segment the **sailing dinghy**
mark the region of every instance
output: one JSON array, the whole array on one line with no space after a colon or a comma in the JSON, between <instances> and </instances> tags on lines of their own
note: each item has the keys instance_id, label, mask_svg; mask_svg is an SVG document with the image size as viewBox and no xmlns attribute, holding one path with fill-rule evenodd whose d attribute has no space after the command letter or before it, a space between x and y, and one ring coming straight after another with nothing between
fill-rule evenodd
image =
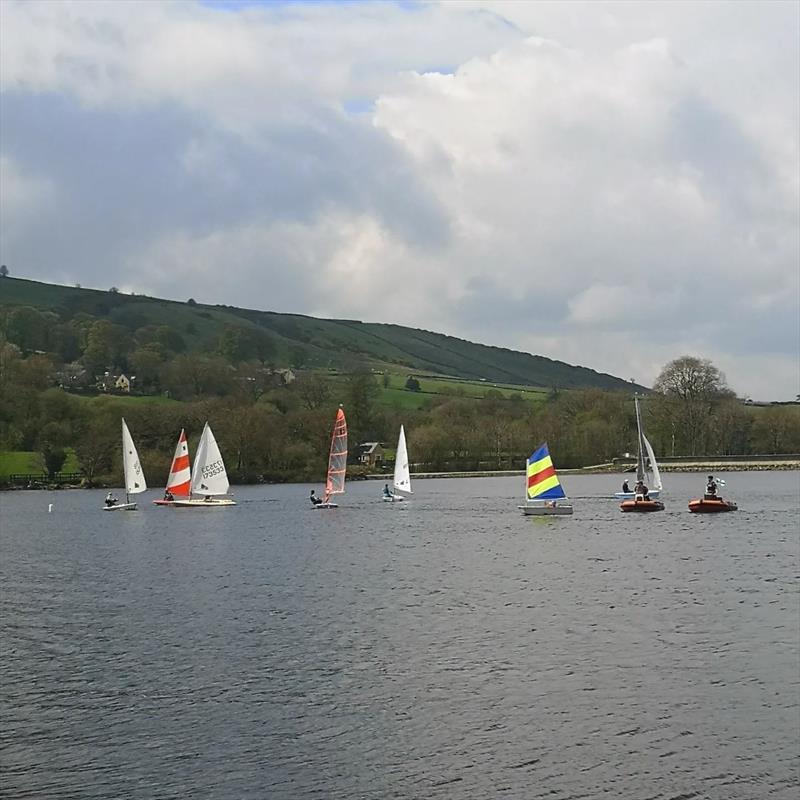
<instances>
[{"instance_id":1,"label":"sailing dinghy","mask_svg":"<svg viewBox=\"0 0 800 800\"><path fill-rule=\"evenodd\" d=\"M393 491L389 494L384 494L382 498L384 502L398 502L406 499L405 495L413 494L411 487L409 464L406 441L403 424L401 424L396 453L393 483Z\"/></svg>"},{"instance_id":2,"label":"sailing dinghy","mask_svg":"<svg viewBox=\"0 0 800 800\"><path fill-rule=\"evenodd\" d=\"M106 511L137 511L137 502L130 502L130 495L144 492L147 488L146 482L135 446L128 428L123 417L122 426L123 470L126 495L126 500L124 504L118 503L108 504L102 508Z\"/></svg>"},{"instance_id":3,"label":"sailing dinghy","mask_svg":"<svg viewBox=\"0 0 800 800\"><path fill-rule=\"evenodd\" d=\"M190 498L191 471L187 437L183 428L180 433L174 454L165 490L165 495L163 499L154 500L153 504L161 506L173 506L175 499L186 499Z\"/></svg>"},{"instance_id":4,"label":"sailing dinghy","mask_svg":"<svg viewBox=\"0 0 800 800\"><path fill-rule=\"evenodd\" d=\"M331 443L325 493L322 502L314 504L313 508L320 509L337 508L338 504L331 502L331 496L338 494L343 494L345 490L345 484L347 453L347 427L345 415L341 405L338 410L333 429Z\"/></svg>"},{"instance_id":5,"label":"sailing dinghy","mask_svg":"<svg viewBox=\"0 0 800 800\"><path fill-rule=\"evenodd\" d=\"M207 508L227 507L237 505L232 499L225 497L229 489L229 483L223 459L217 443L210 427L206 421L197 449L191 481L189 498L174 499L171 504L176 507Z\"/></svg>"},{"instance_id":6,"label":"sailing dinghy","mask_svg":"<svg viewBox=\"0 0 800 800\"><path fill-rule=\"evenodd\" d=\"M623 512L654 512L664 510L665 506L661 501L657 499L662 487L660 475L650 443L646 440L642 428L638 397L634 396L637 426L637 487L640 483L645 486L645 451L653 473L654 486L652 490L648 489L636 493L636 486L633 493L619 493L614 496L623 498L619 508Z\"/></svg>"},{"instance_id":7,"label":"sailing dinghy","mask_svg":"<svg viewBox=\"0 0 800 800\"><path fill-rule=\"evenodd\" d=\"M524 506L519 506L524 515L542 516L561 515L573 515L573 509L560 483L550 456L548 446L546 442L539 446L527 460L526 469L526 502Z\"/></svg>"},{"instance_id":8,"label":"sailing dinghy","mask_svg":"<svg viewBox=\"0 0 800 800\"><path fill-rule=\"evenodd\" d=\"M663 487L659 469L652 446L644 434L639 407L638 396L634 396L637 426L637 468L636 473L637 483L641 481L647 484L649 479L646 473L652 473L652 488L647 492L650 498L657 499ZM614 493L615 498L621 500L636 500L635 491Z\"/></svg>"}]
</instances>

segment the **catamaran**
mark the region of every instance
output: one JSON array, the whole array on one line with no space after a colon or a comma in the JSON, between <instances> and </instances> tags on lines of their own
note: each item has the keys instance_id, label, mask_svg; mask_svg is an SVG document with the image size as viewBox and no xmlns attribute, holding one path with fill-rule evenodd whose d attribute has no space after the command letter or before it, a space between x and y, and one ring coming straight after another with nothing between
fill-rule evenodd
<instances>
[{"instance_id":1,"label":"catamaran","mask_svg":"<svg viewBox=\"0 0 800 800\"><path fill-rule=\"evenodd\" d=\"M155 505L168 506L174 505L175 499L190 499L191 471L187 437L184 429L182 429L175 450L165 490L164 498L152 501Z\"/></svg>"},{"instance_id":2,"label":"catamaran","mask_svg":"<svg viewBox=\"0 0 800 800\"><path fill-rule=\"evenodd\" d=\"M338 504L331 502L331 496L338 494L343 494L345 490L345 484L347 453L347 427L345 415L342 407L340 405L335 420L332 435L325 492L322 502L316 503L313 507L319 509L337 508Z\"/></svg>"},{"instance_id":3,"label":"catamaran","mask_svg":"<svg viewBox=\"0 0 800 800\"><path fill-rule=\"evenodd\" d=\"M393 481L393 491L388 494L384 493L382 498L384 502L398 502L406 499L405 495L413 494L411 487L409 462L403 424L401 424L396 453Z\"/></svg>"},{"instance_id":4,"label":"catamaran","mask_svg":"<svg viewBox=\"0 0 800 800\"><path fill-rule=\"evenodd\" d=\"M211 428L206 421L198 446L190 487L190 496L186 498L174 499L171 504L176 507L211 508L233 506L237 504L227 496L229 483L223 459Z\"/></svg>"},{"instance_id":5,"label":"catamaran","mask_svg":"<svg viewBox=\"0 0 800 800\"><path fill-rule=\"evenodd\" d=\"M106 511L115 511L119 510L130 511L137 511L137 502L130 502L130 495L144 492L147 488L145 477L141 467L138 455L129 430L123 417L122 426L123 470L126 495L126 500L125 504L108 502L102 509Z\"/></svg>"},{"instance_id":6,"label":"catamaran","mask_svg":"<svg viewBox=\"0 0 800 800\"><path fill-rule=\"evenodd\" d=\"M649 498L657 499L663 487L659 468L651 445L644 433L641 419L638 396L634 396L637 427L637 467L636 476L637 482L648 483L646 472L652 474L652 487L648 491ZM620 500L633 500L637 494L633 491L627 492L618 492L613 496Z\"/></svg>"},{"instance_id":7,"label":"catamaran","mask_svg":"<svg viewBox=\"0 0 800 800\"><path fill-rule=\"evenodd\" d=\"M526 465L526 504L519 507L525 515L545 516L550 515L573 515L573 506L568 502L568 498L560 483L550 456L548 446L546 442L539 446L527 460Z\"/></svg>"}]
</instances>

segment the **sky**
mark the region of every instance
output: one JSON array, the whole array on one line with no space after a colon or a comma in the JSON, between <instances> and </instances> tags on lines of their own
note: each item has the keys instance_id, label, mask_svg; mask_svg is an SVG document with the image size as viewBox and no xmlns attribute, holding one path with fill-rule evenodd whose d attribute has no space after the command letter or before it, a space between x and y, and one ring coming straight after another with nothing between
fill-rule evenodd
<instances>
[{"instance_id":1,"label":"sky","mask_svg":"<svg viewBox=\"0 0 800 800\"><path fill-rule=\"evenodd\" d=\"M798 2L527 2L500 0L432 2L124 2L0 1L0 260L18 277L278 311L398 323L542 355L650 384L669 361L686 354L712 360L739 395L757 400L793 400L800 390L800 8Z\"/></svg>"}]
</instances>

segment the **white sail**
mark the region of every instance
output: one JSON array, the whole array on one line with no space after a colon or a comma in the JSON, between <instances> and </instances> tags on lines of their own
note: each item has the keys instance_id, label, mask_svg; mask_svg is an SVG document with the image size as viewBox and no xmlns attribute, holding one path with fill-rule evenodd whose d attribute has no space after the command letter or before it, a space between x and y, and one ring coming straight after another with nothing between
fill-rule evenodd
<instances>
[{"instance_id":1,"label":"white sail","mask_svg":"<svg viewBox=\"0 0 800 800\"><path fill-rule=\"evenodd\" d=\"M650 443L644 434L641 435L646 449L649 463L653 476L653 488L657 491L659 491L663 488L659 469L652 447Z\"/></svg>"},{"instance_id":2,"label":"white sail","mask_svg":"<svg viewBox=\"0 0 800 800\"><path fill-rule=\"evenodd\" d=\"M409 494L413 493L411 488L409 464L405 435L403 426L401 425L396 453L393 484L395 490Z\"/></svg>"},{"instance_id":3,"label":"white sail","mask_svg":"<svg viewBox=\"0 0 800 800\"><path fill-rule=\"evenodd\" d=\"M123 464L125 486L126 494L137 494L145 491L147 487L145 478L134 443L125 421L123 417L122 422Z\"/></svg>"},{"instance_id":4,"label":"white sail","mask_svg":"<svg viewBox=\"0 0 800 800\"><path fill-rule=\"evenodd\" d=\"M214 436L206 421L195 457L191 486L191 493L206 496L227 494L229 489L229 483L224 463L218 446Z\"/></svg>"}]
</instances>

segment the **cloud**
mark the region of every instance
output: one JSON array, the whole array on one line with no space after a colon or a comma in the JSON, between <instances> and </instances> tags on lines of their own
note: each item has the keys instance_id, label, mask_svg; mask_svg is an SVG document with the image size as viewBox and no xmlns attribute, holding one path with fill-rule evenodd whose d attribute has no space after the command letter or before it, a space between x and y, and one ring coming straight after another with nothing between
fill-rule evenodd
<instances>
[{"instance_id":1,"label":"cloud","mask_svg":"<svg viewBox=\"0 0 800 800\"><path fill-rule=\"evenodd\" d=\"M687 352L716 360L736 390L754 397L793 397L797 391L800 160L798 156L798 8L793 4L526 3L488 2L210 5L159 3L35 3L0 3L0 125L5 203L2 257L15 274L101 285L114 284L185 299L188 281L197 300L408 324L550 356L649 383L670 359Z\"/></svg>"}]
</instances>

